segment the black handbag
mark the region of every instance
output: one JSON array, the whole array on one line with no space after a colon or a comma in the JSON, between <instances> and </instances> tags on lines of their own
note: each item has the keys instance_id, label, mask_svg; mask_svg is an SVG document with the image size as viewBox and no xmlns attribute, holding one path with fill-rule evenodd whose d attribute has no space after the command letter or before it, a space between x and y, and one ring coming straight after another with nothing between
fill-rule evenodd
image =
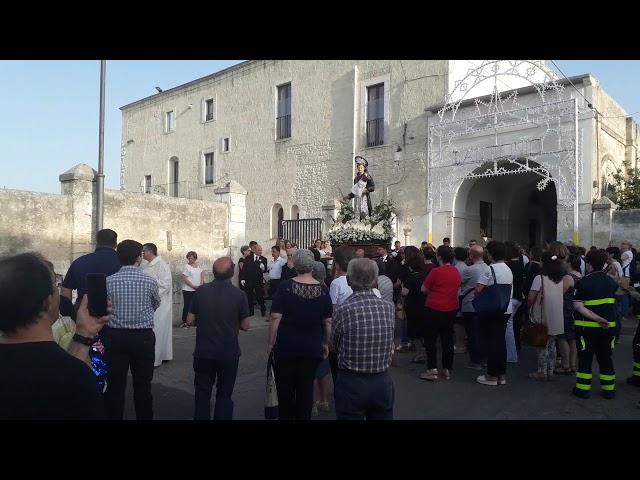
<instances>
[{"instance_id":1,"label":"black handbag","mask_svg":"<svg viewBox=\"0 0 640 480\"><path fill-rule=\"evenodd\" d=\"M476 295L472 301L472 304L476 312L482 314L496 314L505 313L511 300L511 292L512 286L509 284L498 284L496 278L495 272L492 266L490 267L493 277L493 284L486 287L482 290L480 294Z\"/></svg>"}]
</instances>

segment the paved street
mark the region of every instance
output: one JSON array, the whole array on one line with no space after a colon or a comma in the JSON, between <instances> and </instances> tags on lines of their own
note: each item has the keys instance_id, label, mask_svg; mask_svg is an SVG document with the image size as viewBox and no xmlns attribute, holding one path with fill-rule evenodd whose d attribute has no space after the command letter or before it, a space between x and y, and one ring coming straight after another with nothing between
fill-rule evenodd
<instances>
[{"instance_id":1,"label":"paved street","mask_svg":"<svg viewBox=\"0 0 640 480\"><path fill-rule=\"evenodd\" d=\"M640 410L634 406L640 399L640 388L628 386L625 381L632 371L631 342L636 323L626 322L621 341L614 354L617 378L617 397L614 401L601 398L596 374L591 400L582 400L569 395L575 378L567 376L557 376L552 383L540 383L526 377L527 373L535 370L536 360L534 348L524 347L519 364L508 364L507 385L503 387L487 387L475 383L477 372L464 368L467 355L456 355L451 381L427 382L417 377L425 366L410 364L411 354L397 355L397 365L391 368L396 390L395 419L421 419L640 419ZM153 385L155 418L189 420L193 415L193 381L192 358L196 330L175 328L174 333L174 359L155 370ZM266 369L266 354L265 349L268 324L260 317L253 317L251 331L240 334L242 354L234 395L235 406L234 420L263 420L263 403ZM127 393L126 418L135 418L130 382ZM317 419L335 419L332 411L320 415Z\"/></svg>"}]
</instances>

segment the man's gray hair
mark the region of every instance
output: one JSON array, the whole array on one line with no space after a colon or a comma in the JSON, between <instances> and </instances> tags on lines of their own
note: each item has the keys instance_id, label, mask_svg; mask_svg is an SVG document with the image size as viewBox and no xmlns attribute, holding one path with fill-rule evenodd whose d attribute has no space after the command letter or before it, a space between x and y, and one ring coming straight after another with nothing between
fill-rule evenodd
<instances>
[{"instance_id":1,"label":"man's gray hair","mask_svg":"<svg viewBox=\"0 0 640 480\"><path fill-rule=\"evenodd\" d=\"M294 253L293 260L293 264L294 268L298 274L308 273L312 272L315 262L315 258L312 252L308 249L299 249Z\"/></svg>"},{"instance_id":2,"label":"man's gray hair","mask_svg":"<svg viewBox=\"0 0 640 480\"><path fill-rule=\"evenodd\" d=\"M378 277L378 266L373 260L366 258L354 258L349 262L347 270L347 275L350 285L353 290L363 290L372 289Z\"/></svg>"},{"instance_id":3,"label":"man's gray hair","mask_svg":"<svg viewBox=\"0 0 640 480\"><path fill-rule=\"evenodd\" d=\"M320 282L324 281L327 275L327 271L326 267L323 263L319 261L315 261L312 271L312 275L314 279Z\"/></svg>"}]
</instances>

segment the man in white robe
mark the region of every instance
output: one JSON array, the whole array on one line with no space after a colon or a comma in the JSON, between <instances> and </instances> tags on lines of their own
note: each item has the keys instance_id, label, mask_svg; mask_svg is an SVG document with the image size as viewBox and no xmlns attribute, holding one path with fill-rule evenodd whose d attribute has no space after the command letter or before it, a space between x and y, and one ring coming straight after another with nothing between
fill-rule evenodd
<instances>
[{"instance_id":1,"label":"man in white robe","mask_svg":"<svg viewBox=\"0 0 640 480\"><path fill-rule=\"evenodd\" d=\"M158 284L161 301L159 308L155 311L154 318L154 326L153 330L156 338L155 349L155 359L154 366L157 367L161 365L163 361L168 361L173 359L172 346L172 324L173 316L172 287L172 276L169 264L157 255L157 248L155 244L148 243L143 246L143 257L146 261L142 266L145 273L156 280Z\"/></svg>"}]
</instances>

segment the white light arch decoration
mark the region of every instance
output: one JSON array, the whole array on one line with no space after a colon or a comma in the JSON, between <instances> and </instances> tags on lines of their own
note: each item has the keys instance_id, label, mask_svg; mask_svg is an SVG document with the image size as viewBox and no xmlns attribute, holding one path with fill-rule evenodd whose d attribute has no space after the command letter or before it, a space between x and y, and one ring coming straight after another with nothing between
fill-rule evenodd
<instances>
[{"instance_id":1,"label":"white light arch decoration","mask_svg":"<svg viewBox=\"0 0 640 480\"><path fill-rule=\"evenodd\" d=\"M558 82L556 74L547 68L542 61L524 60L487 60L468 70L466 75L455 84L433 122L429 122L427 137L428 143L427 196L429 242L433 239L433 213L451 212L450 219L455 218L455 196L462 182L467 179L494 177L532 172L540 176L537 188L542 192L551 181L555 183L558 205L566 209L573 208L573 241L579 243L578 216L579 195L582 188L582 155L579 138L578 113L586 107L580 107L578 100L564 91L564 85ZM516 78L527 87L533 87L534 95L518 96L518 89L503 91L498 87L507 78ZM492 82L493 94L472 98L473 89L485 82ZM453 221L447 221L447 236L454 237Z\"/></svg>"}]
</instances>

